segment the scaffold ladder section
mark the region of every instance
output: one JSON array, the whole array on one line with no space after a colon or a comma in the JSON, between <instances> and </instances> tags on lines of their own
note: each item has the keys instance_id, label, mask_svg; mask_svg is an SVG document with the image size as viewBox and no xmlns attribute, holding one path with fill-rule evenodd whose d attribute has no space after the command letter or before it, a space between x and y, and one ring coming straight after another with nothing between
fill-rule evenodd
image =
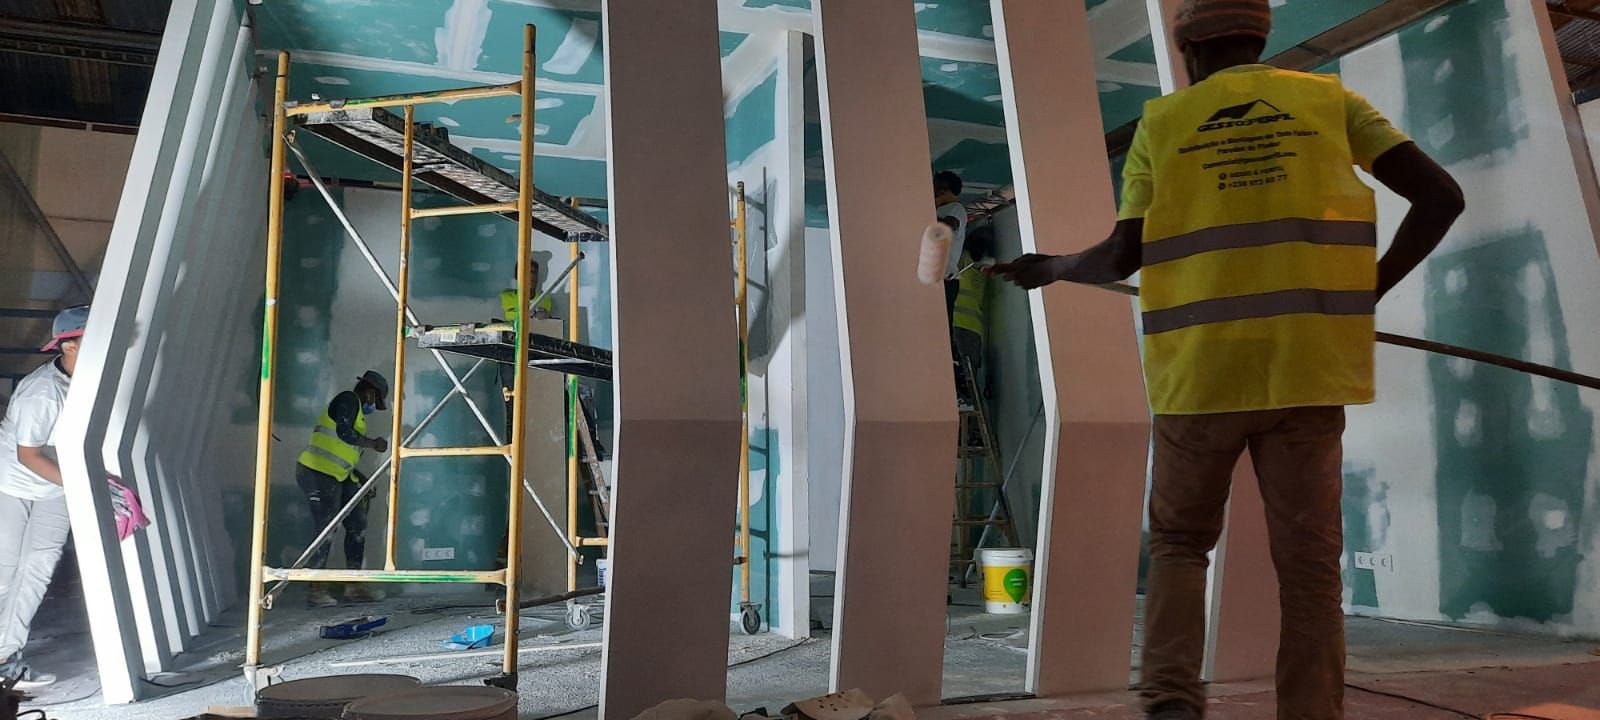
<instances>
[{"instance_id":1,"label":"scaffold ladder section","mask_svg":"<svg viewBox=\"0 0 1600 720\"><path fill-rule=\"evenodd\" d=\"M271 190L268 225L266 291L255 482L250 586L244 671L251 688L261 687L262 614L270 605L265 586L268 581L450 583L491 583L505 586L505 637L502 673L488 683L515 690L517 681L522 494L521 482L509 482L507 568L467 571L400 570L395 566L400 469L407 458L505 456L513 479L523 478L529 348L526 342L516 343L511 434L505 443L484 446L419 448L402 441L405 395L407 329L413 324L409 303L412 221L442 214L495 213L517 219L517 289L520 306L528 306L533 290L530 264L535 216L533 172L534 149L535 27L525 27L521 80L508 84L359 99L294 103L288 100L289 54L279 53L273 109ZM381 570L277 569L264 566L269 501L280 278L283 232L284 182L291 118L331 110L403 107L404 123L401 141L402 209L396 304L397 323L389 466L389 504L386 528L385 567ZM419 173L434 168L417 166L415 105L517 95L520 101L521 146L515 199L438 209L412 208L414 185ZM518 336L523 336L523 319L512 320Z\"/></svg>"}]
</instances>

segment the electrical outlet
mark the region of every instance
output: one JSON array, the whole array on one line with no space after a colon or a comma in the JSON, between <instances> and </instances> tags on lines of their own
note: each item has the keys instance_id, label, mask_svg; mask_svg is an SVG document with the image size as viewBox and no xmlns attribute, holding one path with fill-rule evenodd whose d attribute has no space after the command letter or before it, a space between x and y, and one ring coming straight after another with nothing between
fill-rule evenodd
<instances>
[{"instance_id":1,"label":"electrical outlet","mask_svg":"<svg viewBox=\"0 0 1600 720\"><path fill-rule=\"evenodd\" d=\"M1354 568L1362 570L1384 571L1390 573L1396 572L1392 553L1379 553L1357 552L1354 555Z\"/></svg>"},{"instance_id":2,"label":"electrical outlet","mask_svg":"<svg viewBox=\"0 0 1600 720\"><path fill-rule=\"evenodd\" d=\"M455 547L444 547L442 548L424 548L422 552L422 561L436 561L453 560L455 557Z\"/></svg>"}]
</instances>

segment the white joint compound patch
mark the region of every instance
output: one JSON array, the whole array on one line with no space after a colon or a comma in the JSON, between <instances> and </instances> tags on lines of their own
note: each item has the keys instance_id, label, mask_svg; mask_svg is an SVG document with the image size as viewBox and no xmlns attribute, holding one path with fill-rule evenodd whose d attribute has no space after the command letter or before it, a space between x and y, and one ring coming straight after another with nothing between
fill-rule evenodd
<instances>
[{"instance_id":1,"label":"white joint compound patch","mask_svg":"<svg viewBox=\"0 0 1600 720\"><path fill-rule=\"evenodd\" d=\"M437 53L437 64L450 70L467 71L476 69L477 60L480 55L483 41L486 36L491 16L488 0L455 0L446 14L444 26L435 30L435 42Z\"/></svg>"},{"instance_id":2,"label":"white joint compound patch","mask_svg":"<svg viewBox=\"0 0 1600 720\"><path fill-rule=\"evenodd\" d=\"M1560 549L1572 546L1577 540L1577 528L1571 521L1570 507L1566 501L1544 493L1537 493L1529 500L1528 515L1537 535L1536 550L1542 557L1553 558Z\"/></svg>"},{"instance_id":3,"label":"white joint compound patch","mask_svg":"<svg viewBox=\"0 0 1600 720\"><path fill-rule=\"evenodd\" d=\"M600 36L600 26L597 21L586 18L574 18L570 28L555 52L542 66L545 71L558 75L573 75L578 73L593 55Z\"/></svg>"}]
</instances>

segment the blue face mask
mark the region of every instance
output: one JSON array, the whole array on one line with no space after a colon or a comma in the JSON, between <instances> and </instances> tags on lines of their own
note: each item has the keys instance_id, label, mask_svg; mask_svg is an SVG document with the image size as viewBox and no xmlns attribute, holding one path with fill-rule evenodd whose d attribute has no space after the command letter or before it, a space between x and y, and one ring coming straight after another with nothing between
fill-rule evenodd
<instances>
[{"instance_id":1,"label":"blue face mask","mask_svg":"<svg viewBox=\"0 0 1600 720\"><path fill-rule=\"evenodd\" d=\"M369 404L365 404L362 408L364 414L370 414L375 413L376 409L375 405Z\"/></svg>"}]
</instances>

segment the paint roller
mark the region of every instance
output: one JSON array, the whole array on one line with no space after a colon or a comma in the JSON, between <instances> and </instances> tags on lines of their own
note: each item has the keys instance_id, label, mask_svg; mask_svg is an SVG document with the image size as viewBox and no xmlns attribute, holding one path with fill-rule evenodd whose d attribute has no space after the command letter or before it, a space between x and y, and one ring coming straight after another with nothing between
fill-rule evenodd
<instances>
[{"instance_id":1,"label":"paint roller","mask_svg":"<svg viewBox=\"0 0 1600 720\"><path fill-rule=\"evenodd\" d=\"M939 283L945 279L945 270L950 249L954 237L950 228L942 223L936 222L927 227L922 237L917 269L917 277L922 284L931 285Z\"/></svg>"}]
</instances>

